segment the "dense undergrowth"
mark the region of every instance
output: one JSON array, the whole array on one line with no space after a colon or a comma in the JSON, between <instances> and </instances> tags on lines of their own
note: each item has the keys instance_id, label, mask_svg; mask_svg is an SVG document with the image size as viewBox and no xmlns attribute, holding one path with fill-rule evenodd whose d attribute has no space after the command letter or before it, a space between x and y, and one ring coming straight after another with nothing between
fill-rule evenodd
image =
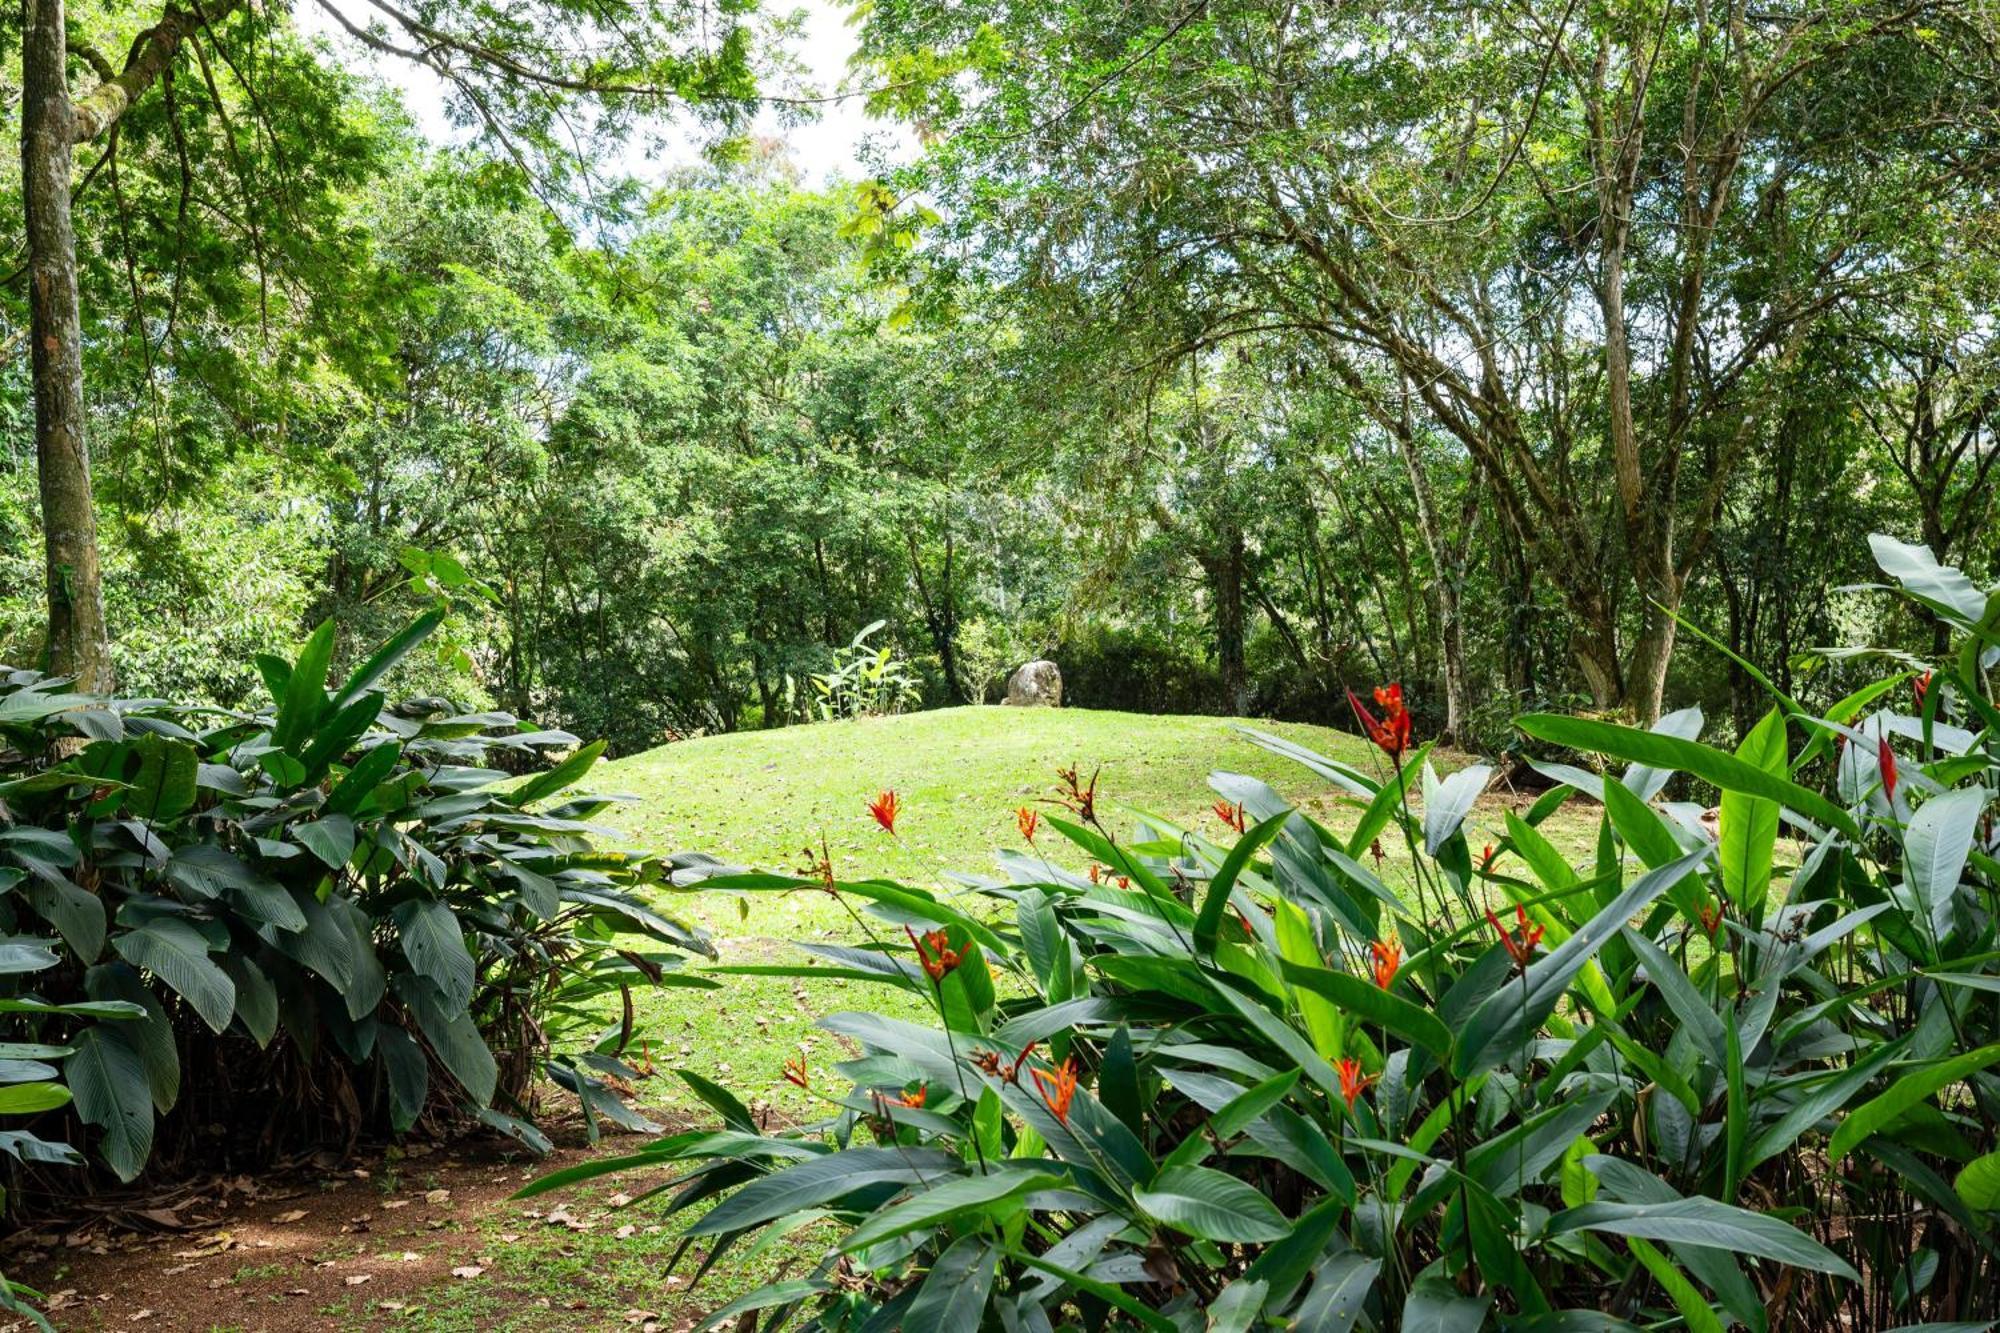
<instances>
[{"instance_id":1,"label":"dense undergrowth","mask_svg":"<svg viewBox=\"0 0 2000 1333\"><path fill-rule=\"evenodd\" d=\"M810 945L809 973L900 989L928 1005L929 1024L848 1011L823 1020L859 1057L786 1072L825 1107L820 1119L775 1129L723 1088L696 1081L723 1123L546 1178L536 1190L625 1169L682 1164L670 1205L706 1208L687 1230L712 1264L830 1218L841 1230L813 1267L714 1314L711 1327L753 1310L836 1329L1262 1328L1377 1329L1891 1326L1991 1319L2000 1168L1990 1067L2000 1062L1990 792L2000 720L1987 693L2000 602L1917 549L1877 539L1876 556L1908 596L1957 636L1951 654L1898 670L1817 716L1784 696L1732 753L1699 743L1699 715L1677 713L1650 730L1547 714L1520 719L1528 736L1607 763L1550 767L1559 782L1475 854L1461 825L1488 774L1478 767L1435 780L1395 691L1382 692L1367 727L1392 763L1378 775L1270 739L1364 810L1353 834L1338 838L1256 780L1220 772L1211 781L1238 836L1225 845L1153 818L1118 831L1092 778L1067 772L1055 803L1018 812L1024 846L957 894L815 872L719 881L745 892L827 892L853 912L867 946ZM1595 853L1572 865L1537 827L1567 802L1599 802ZM1415 873L1382 879L1381 841L1404 844ZM1060 840L1090 857L1088 874L1068 873L1044 855Z\"/></svg>"},{"instance_id":2,"label":"dense undergrowth","mask_svg":"<svg viewBox=\"0 0 2000 1333\"><path fill-rule=\"evenodd\" d=\"M655 911L640 890L702 870L703 857L666 859L599 846L607 797L564 795L594 764L603 748L493 712L460 715L433 699L388 708L380 680L440 624L436 611L419 618L334 686L326 680L335 642L330 623L313 635L297 660L259 659L272 702L255 712L178 707L159 700L87 697L33 671L0 674L0 1022L0 1113L19 1118L0 1137L16 1198L92 1188L84 1153L120 1181L194 1168L256 1169L282 1152L475 1118L542 1151L548 1142L533 1122L539 1088L552 1081L577 1096L593 1137L601 1120L635 1131L657 1129L617 1094L636 1073L619 1058L634 1037L632 987L716 984L678 971L690 953L711 953L704 937ZM536 758L552 749L572 752L551 768Z\"/></svg>"}]
</instances>

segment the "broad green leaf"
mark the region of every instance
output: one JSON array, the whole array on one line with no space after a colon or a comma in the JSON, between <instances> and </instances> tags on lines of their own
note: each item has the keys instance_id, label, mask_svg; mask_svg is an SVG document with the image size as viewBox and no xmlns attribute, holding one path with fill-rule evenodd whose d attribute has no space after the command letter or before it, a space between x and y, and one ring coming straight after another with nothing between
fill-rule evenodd
<instances>
[{"instance_id":1,"label":"broad green leaf","mask_svg":"<svg viewBox=\"0 0 2000 1333\"><path fill-rule=\"evenodd\" d=\"M1981 1212L2000 1211L2000 1151L1980 1156L1962 1168L1954 1183L1954 1189L1969 1208Z\"/></svg>"},{"instance_id":2,"label":"broad green leaf","mask_svg":"<svg viewBox=\"0 0 2000 1333\"><path fill-rule=\"evenodd\" d=\"M1363 1311L1380 1271L1382 1260L1353 1252L1326 1259L1315 1272L1311 1289L1298 1309L1297 1328L1315 1330L1319 1333L1350 1333Z\"/></svg>"},{"instance_id":3,"label":"broad green leaf","mask_svg":"<svg viewBox=\"0 0 2000 1333\"><path fill-rule=\"evenodd\" d=\"M47 1082L19 1082L0 1086L0 1115L29 1115L55 1109L71 1102L71 1091L59 1083Z\"/></svg>"},{"instance_id":4,"label":"broad green leaf","mask_svg":"<svg viewBox=\"0 0 2000 1333\"><path fill-rule=\"evenodd\" d=\"M1459 1031L1450 1065L1460 1078L1486 1070L1510 1055L1515 1044L1532 1036L1555 1009L1572 980L1604 942L1665 891L1696 870L1710 853L1705 847L1666 866L1648 871L1556 948L1529 965L1521 982L1502 985L1483 1001Z\"/></svg>"},{"instance_id":5,"label":"broad green leaf","mask_svg":"<svg viewBox=\"0 0 2000 1333\"><path fill-rule=\"evenodd\" d=\"M398 1133L407 1132L421 1115L429 1095L428 1061L420 1046L404 1029L385 1024L377 1036L377 1050L388 1082L391 1126Z\"/></svg>"},{"instance_id":6,"label":"broad green leaf","mask_svg":"<svg viewBox=\"0 0 2000 1333\"><path fill-rule=\"evenodd\" d=\"M1768 893L1780 812L1778 802L1770 797L1725 788L1720 796L1718 832L1718 866L1727 897L1748 921L1760 921ZM1782 712L1773 708L1746 734L1735 755L1746 765L1783 781L1787 772L1787 736Z\"/></svg>"},{"instance_id":7,"label":"broad green leaf","mask_svg":"<svg viewBox=\"0 0 2000 1333\"><path fill-rule=\"evenodd\" d=\"M132 742L134 751L140 756L140 766L123 798L123 808L141 820L154 821L171 819L190 809L196 800L199 755L195 747L187 742L148 732Z\"/></svg>"},{"instance_id":8,"label":"broad green leaf","mask_svg":"<svg viewBox=\"0 0 2000 1333\"><path fill-rule=\"evenodd\" d=\"M1454 772L1433 787L1426 768L1425 803L1423 814L1424 843L1427 854L1434 856L1457 831L1492 777L1493 767L1483 764L1474 764Z\"/></svg>"},{"instance_id":9,"label":"broad green leaf","mask_svg":"<svg viewBox=\"0 0 2000 1333\"><path fill-rule=\"evenodd\" d=\"M1361 857L1393 818L1419 780L1434 745L1427 741L1405 761L1399 779L1384 783L1373 791L1368 804L1347 843L1346 852L1352 859ZM1250 733L1263 744L1258 733ZM1266 744L1267 750L1276 748Z\"/></svg>"},{"instance_id":10,"label":"broad green leaf","mask_svg":"<svg viewBox=\"0 0 2000 1333\"><path fill-rule=\"evenodd\" d=\"M433 609L420 616L382 645L352 672L332 702L334 707L341 708L353 702L378 682L441 624L445 614L442 609Z\"/></svg>"},{"instance_id":11,"label":"broad green leaf","mask_svg":"<svg viewBox=\"0 0 2000 1333\"><path fill-rule=\"evenodd\" d=\"M317 626L290 671L272 730L272 744L283 749L291 749L308 734L326 711L328 702L324 686L334 647L335 625L330 619Z\"/></svg>"},{"instance_id":12,"label":"broad green leaf","mask_svg":"<svg viewBox=\"0 0 2000 1333\"><path fill-rule=\"evenodd\" d=\"M445 1006L425 982L404 985L406 979L399 979L398 989L409 1001L420 1031L440 1061L480 1108L490 1104L497 1086L498 1074L496 1062L469 1013L462 1008Z\"/></svg>"},{"instance_id":13,"label":"broad green leaf","mask_svg":"<svg viewBox=\"0 0 2000 1333\"><path fill-rule=\"evenodd\" d=\"M1527 714L1516 722L1528 735L1559 745L1610 755L1653 766L1685 771L1722 789L1768 798L1818 823L1836 828L1858 842L1861 832L1848 812L1817 794L1735 757L1693 741L1589 719L1557 714Z\"/></svg>"},{"instance_id":14,"label":"broad green leaf","mask_svg":"<svg viewBox=\"0 0 2000 1333\"><path fill-rule=\"evenodd\" d=\"M368 749L340 779L329 793L322 809L329 814L351 814L359 809L395 766L401 755L401 743L385 742Z\"/></svg>"},{"instance_id":15,"label":"broad green leaf","mask_svg":"<svg viewBox=\"0 0 2000 1333\"><path fill-rule=\"evenodd\" d=\"M604 752L605 742L599 741L580 749L554 768L531 778L505 795L504 800L517 808L524 809L535 802L556 794L573 785L587 774Z\"/></svg>"},{"instance_id":16,"label":"broad green leaf","mask_svg":"<svg viewBox=\"0 0 2000 1333\"><path fill-rule=\"evenodd\" d=\"M1745 1254L1858 1281L1858 1276L1845 1261L1802 1231L1782 1220L1703 1197L1691 1197L1664 1202L1639 1204L1596 1202L1556 1214L1548 1223L1550 1234L1589 1230L1665 1242L1698 1245Z\"/></svg>"},{"instance_id":17,"label":"broad green leaf","mask_svg":"<svg viewBox=\"0 0 2000 1333\"><path fill-rule=\"evenodd\" d=\"M1230 893L1237 879L1258 852L1281 832L1292 812L1286 811L1274 815L1256 825L1238 839L1208 884L1194 928L1195 947L1199 950L1212 950L1215 946L1222 917L1228 906Z\"/></svg>"},{"instance_id":18,"label":"broad green leaf","mask_svg":"<svg viewBox=\"0 0 2000 1333\"><path fill-rule=\"evenodd\" d=\"M1438 1277L1422 1277L1411 1287L1404 1305L1400 1327L1403 1333L1478 1333L1483 1328L1492 1300L1491 1296L1473 1297L1463 1295L1448 1281Z\"/></svg>"},{"instance_id":19,"label":"broad green leaf","mask_svg":"<svg viewBox=\"0 0 2000 1333\"><path fill-rule=\"evenodd\" d=\"M757 1226L805 1208L828 1204L869 1186L883 1183L916 1184L944 1179L962 1167L958 1158L932 1149L854 1148L789 1166L748 1183L688 1227L691 1234L719 1235Z\"/></svg>"},{"instance_id":20,"label":"broad green leaf","mask_svg":"<svg viewBox=\"0 0 2000 1333\"><path fill-rule=\"evenodd\" d=\"M1989 793L1982 788L1960 788L1928 799L1911 817L1904 838L1905 874L1929 918L1931 931L1941 940L1950 933L1952 907Z\"/></svg>"},{"instance_id":21,"label":"broad green leaf","mask_svg":"<svg viewBox=\"0 0 2000 1333\"><path fill-rule=\"evenodd\" d=\"M1196 1166L1180 1166L1161 1172L1150 1188L1135 1191L1133 1197L1140 1208L1159 1221L1201 1239L1220 1242L1251 1243L1274 1241L1288 1234L1291 1225L1263 1193L1238 1178L1213 1169Z\"/></svg>"},{"instance_id":22,"label":"broad green leaf","mask_svg":"<svg viewBox=\"0 0 2000 1333\"><path fill-rule=\"evenodd\" d=\"M1668 1294L1691 1333L1723 1333L1723 1324L1708 1301L1671 1260L1646 1240L1632 1235L1627 1240L1632 1253Z\"/></svg>"},{"instance_id":23,"label":"broad green leaf","mask_svg":"<svg viewBox=\"0 0 2000 1333\"><path fill-rule=\"evenodd\" d=\"M328 868L338 870L345 866L353 853L356 841L356 827L348 815L336 812L326 814L316 820L292 824L287 830L290 836L305 847Z\"/></svg>"},{"instance_id":24,"label":"broad green leaf","mask_svg":"<svg viewBox=\"0 0 2000 1333\"><path fill-rule=\"evenodd\" d=\"M999 1251L990 1239L970 1234L954 1242L935 1261L904 1318L902 1328L936 1330L940 1333L977 1333L983 1326L983 1318L998 1267Z\"/></svg>"},{"instance_id":25,"label":"broad green leaf","mask_svg":"<svg viewBox=\"0 0 2000 1333\"><path fill-rule=\"evenodd\" d=\"M226 1031L234 1015L236 1000L235 984L210 955L208 941L188 923L170 918L158 918L112 939L113 949L134 966L153 972L179 994L217 1034Z\"/></svg>"},{"instance_id":26,"label":"broad green leaf","mask_svg":"<svg viewBox=\"0 0 2000 1333\"><path fill-rule=\"evenodd\" d=\"M147 1077L138 1055L97 1028L87 1028L75 1039L76 1052L65 1065L65 1074L74 1096L77 1113L84 1123L104 1131L97 1148L104 1161L122 1181L131 1181L139 1174L151 1152L154 1124L154 1107Z\"/></svg>"},{"instance_id":27,"label":"broad green leaf","mask_svg":"<svg viewBox=\"0 0 2000 1333\"><path fill-rule=\"evenodd\" d=\"M938 1225L964 1214L989 1210L993 1205L1008 1203L1036 1190L1060 1187L1066 1182L1066 1175L1039 1169L1002 1166L984 1174L953 1178L916 1193L899 1204L877 1210L839 1242L839 1250L850 1253L916 1229Z\"/></svg>"},{"instance_id":28,"label":"broad green leaf","mask_svg":"<svg viewBox=\"0 0 2000 1333\"><path fill-rule=\"evenodd\" d=\"M1288 899L1280 897L1273 904L1274 931L1282 960L1296 965L1316 967L1321 963L1321 956L1308 913ZM1321 1057L1330 1061L1338 1059L1341 1053L1343 1036L1343 1015L1334 1004L1316 992L1300 989L1295 995L1308 1034Z\"/></svg>"},{"instance_id":29,"label":"broad green leaf","mask_svg":"<svg viewBox=\"0 0 2000 1333\"><path fill-rule=\"evenodd\" d=\"M1903 1075L1884 1092L1856 1109L1842 1120L1832 1136L1828 1147L1829 1163L1835 1163L1873 1134L1886 1128L1911 1108L1927 1100L1936 1092L2000 1061L2000 1044L1993 1044L1933 1063Z\"/></svg>"},{"instance_id":30,"label":"broad green leaf","mask_svg":"<svg viewBox=\"0 0 2000 1333\"><path fill-rule=\"evenodd\" d=\"M1346 973L1323 968L1301 966L1288 961L1281 964L1285 978L1295 986L1324 997L1367 1022L1381 1026L1433 1055L1441 1062L1450 1059L1452 1032L1434 1013L1364 980Z\"/></svg>"},{"instance_id":31,"label":"broad green leaf","mask_svg":"<svg viewBox=\"0 0 2000 1333\"><path fill-rule=\"evenodd\" d=\"M459 921L447 905L436 900L409 899L391 909L405 957L414 972L435 986L447 1007L461 1009L471 1000L475 982L475 962L466 945Z\"/></svg>"}]
</instances>

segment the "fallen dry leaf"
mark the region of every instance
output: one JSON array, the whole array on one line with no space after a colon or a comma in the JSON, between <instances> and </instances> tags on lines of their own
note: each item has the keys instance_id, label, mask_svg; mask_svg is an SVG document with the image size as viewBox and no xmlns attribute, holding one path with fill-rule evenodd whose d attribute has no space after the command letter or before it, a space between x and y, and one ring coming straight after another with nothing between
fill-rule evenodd
<instances>
[{"instance_id":1,"label":"fallen dry leaf","mask_svg":"<svg viewBox=\"0 0 2000 1333\"><path fill-rule=\"evenodd\" d=\"M451 1269L452 1277L460 1279L475 1279L483 1276L485 1269L475 1265L465 1265Z\"/></svg>"},{"instance_id":2,"label":"fallen dry leaf","mask_svg":"<svg viewBox=\"0 0 2000 1333\"><path fill-rule=\"evenodd\" d=\"M305 1209L293 1209L278 1215L272 1220L278 1224L293 1224L303 1219L308 1215Z\"/></svg>"},{"instance_id":3,"label":"fallen dry leaf","mask_svg":"<svg viewBox=\"0 0 2000 1333\"><path fill-rule=\"evenodd\" d=\"M372 1281L373 1274L365 1273L347 1275L344 1279L345 1285L356 1286Z\"/></svg>"}]
</instances>

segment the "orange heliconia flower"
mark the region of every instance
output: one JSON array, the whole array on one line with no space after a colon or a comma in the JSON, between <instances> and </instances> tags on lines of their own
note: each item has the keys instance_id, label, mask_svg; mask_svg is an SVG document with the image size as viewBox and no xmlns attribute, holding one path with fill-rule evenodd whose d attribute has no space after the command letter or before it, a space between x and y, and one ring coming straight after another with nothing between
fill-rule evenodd
<instances>
[{"instance_id":1,"label":"orange heliconia flower","mask_svg":"<svg viewBox=\"0 0 2000 1333\"><path fill-rule=\"evenodd\" d=\"M1247 822L1243 808L1240 803L1232 803L1226 800L1218 799L1212 807L1219 819L1227 826L1240 834L1246 832Z\"/></svg>"},{"instance_id":2,"label":"orange heliconia flower","mask_svg":"<svg viewBox=\"0 0 2000 1333\"><path fill-rule=\"evenodd\" d=\"M903 801L895 790L886 790L881 792L867 804L867 810L884 829L894 835L896 821L903 808Z\"/></svg>"},{"instance_id":3,"label":"orange heliconia flower","mask_svg":"<svg viewBox=\"0 0 2000 1333\"><path fill-rule=\"evenodd\" d=\"M937 984L963 962L960 952L949 948L947 931L941 930L930 931L920 937L907 925L905 931L916 951L924 971Z\"/></svg>"},{"instance_id":4,"label":"orange heliconia flower","mask_svg":"<svg viewBox=\"0 0 2000 1333\"><path fill-rule=\"evenodd\" d=\"M1352 1057L1344 1057L1335 1064L1342 1095L1351 1111L1361 1094L1378 1079L1379 1075L1364 1076L1359 1061Z\"/></svg>"},{"instance_id":5,"label":"orange heliconia flower","mask_svg":"<svg viewBox=\"0 0 2000 1333\"><path fill-rule=\"evenodd\" d=\"M920 1109L924 1107L927 1099L928 1084L919 1084L913 1091L907 1092L896 1099L894 1104L911 1109Z\"/></svg>"},{"instance_id":6,"label":"orange heliconia flower","mask_svg":"<svg viewBox=\"0 0 2000 1333\"><path fill-rule=\"evenodd\" d=\"M1886 737L1878 742L1878 765L1881 775L1884 798L1892 802L1898 782L1898 771L1895 757Z\"/></svg>"},{"instance_id":7,"label":"orange heliconia flower","mask_svg":"<svg viewBox=\"0 0 2000 1333\"><path fill-rule=\"evenodd\" d=\"M1490 868L1497 855L1495 847L1491 844L1486 844L1483 849L1480 869L1483 873Z\"/></svg>"},{"instance_id":8,"label":"orange heliconia flower","mask_svg":"<svg viewBox=\"0 0 2000 1333\"><path fill-rule=\"evenodd\" d=\"M1098 864L1093 862L1087 868L1088 877L1093 884L1101 883L1102 869Z\"/></svg>"},{"instance_id":9,"label":"orange heliconia flower","mask_svg":"<svg viewBox=\"0 0 2000 1333\"><path fill-rule=\"evenodd\" d=\"M1378 720L1351 690L1347 692L1348 701L1369 740L1377 745L1393 760L1399 761L1409 747L1412 730L1412 719L1405 707L1400 683L1393 683L1374 689L1374 700L1383 713Z\"/></svg>"},{"instance_id":10,"label":"orange heliconia flower","mask_svg":"<svg viewBox=\"0 0 2000 1333\"><path fill-rule=\"evenodd\" d=\"M803 1052L787 1061L783 1067L783 1076L787 1081L804 1090L810 1090L810 1078Z\"/></svg>"},{"instance_id":11,"label":"orange heliconia flower","mask_svg":"<svg viewBox=\"0 0 2000 1333\"><path fill-rule=\"evenodd\" d=\"M1721 905L1705 903L1699 910L1699 918L1705 932L1713 936L1724 920L1725 914Z\"/></svg>"},{"instance_id":12,"label":"orange heliconia flower","mask_svg":"<svg viewBox=\"0 0 2000 1333\"><path fill-rule=\"evenodd\" d=\"M1393 935L1385 941L1372 941L1369 946L1374 959L1374 979L1379 988L1387 990L1392 983L1402 961L1402 949L1399 937Z\"/></svg>"},{"instance_id":13,"label":"orange heliconia flower","mask_svg":"<svg viewBox=\"0 0 2000 1333\"><path fill-rule=\"evenodd\" d=\"M1033 843L1039 828L1039 813L1024 805L1017 810L1017 827L1022 837L1029 843Z\"/></svg>"},{"instance_id":14,"label":"orange heliconia flower","mask_svg":"<svg viewBox=\"0 0 2000 1333\"><path fill-rule=\"evenodd\" d=\"M1525 968L1544 933L1544 928L1532 923L1524 907L1517 905L1517 927L1511 933L1488 908L1485 915L1498 933L1502 944L1517 968Z\"/></svg>"},{"instance_id":15,"label":"orange heliconia flower","mask_svg":"<svg viewBox=\"0 0 2000 1333\"><path fill-rule=\"evenodd\" d=\"M1926 671L1912 680L1912 686L1916 710L1919 714L1923 712L1933 677L1932 671Z\"/></svg>"},{"instance_id":16,"label":"orange heliconia flower","mask_svg":"<svg viewBox=\"0 0 2000 1333\"><path fill-rule=\"evenodd\" d=\"M1069 1111L1077 1088L1078 1074L1074 1058L1070 1056L1052 1074L1039 1069L1032 1069L1031 1073L1042 1100L1060 1124L1067 1126Z\"/></svg>"}]
</instances>

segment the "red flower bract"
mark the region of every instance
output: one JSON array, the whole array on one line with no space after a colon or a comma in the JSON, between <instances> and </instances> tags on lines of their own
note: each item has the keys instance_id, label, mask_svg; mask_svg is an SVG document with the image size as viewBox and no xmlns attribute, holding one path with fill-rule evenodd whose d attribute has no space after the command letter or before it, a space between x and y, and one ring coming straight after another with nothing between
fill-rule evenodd
<instances>
[{"instance_id":1,"label":"red flower bract","mask_svg":"<svg viewBox=\"0 0 2000 1333\"><path fill-rule=\"evenodd\" d=\"M1886 736L1878 742L1878 767L1880 772L1884 797L1892 803L1899 780L1896 760Z\"/></svg>"},{"instance_id":2,"label":"red flower bract","mask_svg":"<svg viewBox=\"0 0 2000 1333\"><path fill-rule=\"evenodd\" d=\"M783 1076L787 1081L804 1090L810 1090L810 1079L803 1053L787 1061L783 1067Z\"/></svg>"},{"instance_id":3,"label":"red flower bract","mask_svg":"<svg viewBox=\"0 0 2000 1333\"><path fill-rule=\"evenodd\" d=\"M1017 810L1017 828L1024 840L1033 843L1039 828L1039 813L1024 805Z\"/></svg>"},{"instance_id":4,"label":"red flower bract","mask_svg":"<svg viewBox=\"0 0 2000 1333\"><path fill-rule=\"evenodd\" d=\"M1343 1057L1336 1065L1341 1093L1349 1108L1353 1108L1362 1092L1378 1079L1379 1075L1364 1076L1359 1061L1352 1057Z\"/></svg>"},{"instance_id":5,"label":"red flower bract","mask_svg":"<svg viewBox=\"0 0 2000 1333\"><path fill-rule=\"evenodd\" d=\"M1912 680L1912 686L1916 710L1919 714L1923 712L1933 677L1933 672L1927 671Z\"/></svg>"},{"instance_id":6,"label":"red flower bract","mask_svg":"<svg viewBox=\"0 0 2000 1333\"><path fill-rule=\"evenodd\" d=\"M898 793L893 790L886 790L881 792L867 804L868 813L887 831L894 835L896 821L903 807L903 803Z\"/></svg>"},{"instance_id":7,"label":"red flower bract","mask_svg":"<svg viewBox=\"0 0 2000 1333\"><path fill-rule=\"evenodd\" d=\"M912 1091L907 1092L895 1100L896 1105L912 1109L919 1109L924 1107L927 1099L928 1084L920 1084Z\"/></svg>"},{"instance_id":8,"label":"red flower bract","mask_svg":"<svg viewBox=\"0 0 2000 1333\"><path fill-rule=\"evenodd\" d=\"M1402 950L1399 938L1393 935L1384 941L1372 941L1369 946L1374 959L1374 978L1377 986L1385 990L1390 987L1399 969L1402 957Z\"/></svg>"},{"instance_id":9,"label":"red flower bract","mask_svg":"<svg viewBox=\"0 0 2000 1333\"><path fill-rule=\"evenodd\" d=\"M1368 739L1379 747L1393 760L1399 761L1409 747L1412 731L1412 719L1405 707L1400 684L1394 683L1374 689L1375 704L1383 711L1379 720L1350 689L1347 698Z\"/></svg>"},{"instance_id":10,"label":"red flower bract","mask_svg":"<svg viewBox=\"0 0 2000 1333\"><path fill-rule=\"evenodd\" d=\"M1500 936L1500 940L1518 970L1526 967L1544 933L1544 927L1533 925L1524 907L1517 906L1517 927L1511 933L1489 909L1484 914Z\"/></svg>"},{"instance_id":11,"label":"red flower bract","mask_svg":"<svg viewBox=\"0 0 2000 1333\"><path fill-rule=\"evenodd\" d=\"M1240 834L1246 831L1247 822L1242 805L1218 799L1212 807L1219 819L1227 826Z\"/></svg>"},{"instance_id":12,"label":"red flower bract","mask_svg":"<svg viewBox=\"0 0 2000 1333\"><path fill-rule=\"evenodd\" d=\"M1078 1084L1078 1072L1073 1058L1067 1058L1052 1074L1036 1068L1030 1071L1044 1103L1060 1124L1067 1126L1069 1112Z\"/></svg>"},{"instance_id":13,"label":"red flower bract","mask_svg":"<svg viewBox=\"0 0 2000 1333\"><path fill-rule=\"evenodd\" d=\"M915 949L924 971L934 983L939 983L963 961L961 954L949 947L949 937L945 930L930 931L920 937L907 925L905 931Z\"/></svg>"}]
</instances>

